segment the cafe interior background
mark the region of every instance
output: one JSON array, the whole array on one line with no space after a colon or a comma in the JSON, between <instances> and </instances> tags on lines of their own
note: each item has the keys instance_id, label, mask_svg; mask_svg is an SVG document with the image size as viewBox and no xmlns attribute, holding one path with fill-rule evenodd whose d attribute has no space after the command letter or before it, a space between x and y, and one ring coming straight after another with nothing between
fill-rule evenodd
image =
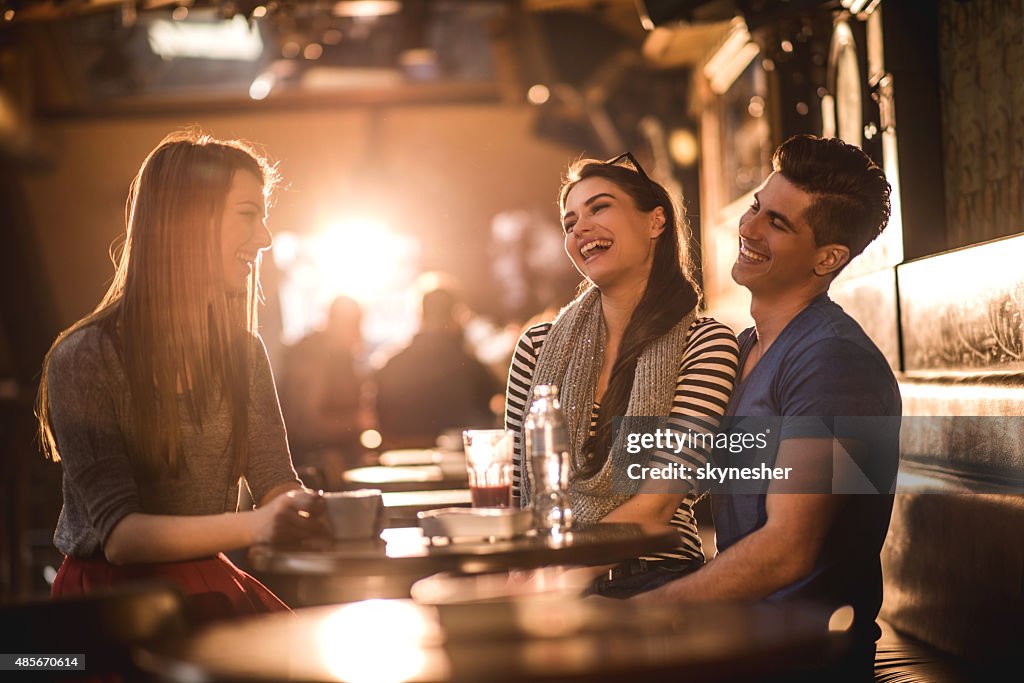
<instances>
[{"instance_id":1,"label":"cafe interior background","mask_svg":"<svg viewBox=\"0 0 1024 683\"><path fill-rule=\"evenodd\" d=\"M1024 7L1018 2L979 0L913 3L884 0L722 0L681 2L617 0L409 0L386 2L271 0L0 0L0 210L3 244L0 254L0 452L2 459L0 601L43 595L57 558L49 540L60 503L59 466L43 461L34 438L32 410L41 360L55 334L95 306L112 274L109 250L123 230L124 199L140 160L169 131L194 124L212 135L256 140L278 165L285 181L269 217L276 247L265 263L262 332L272 357L321 322L331 297L348 293L365 305L368 344L384 352L414 332L418 314L408 292L423 272L444 271L460 281L475 318L468 331L483 359L500 367L526 319L569 298L578 280L562 251L554 196L567 163L581 155L605 159L630 149L654 178L673 187L690 216L708 312L738 330L749 324L747 295L728 276L736 251L735 223L770 168L770 151L793 133L838 136L861 147L883 166L894 188L893 217L885 233L832 287L832 294L868 331L900 377L906 416L1021 415L1024 399ZM1006 609L1022 607L1024 510L1017 495L1024 475L1024 441L1003 429L975 448L940 435L904 452L902 472L949 494L900 494L885 552L886 618L907 632L946 650L967 655L1000 634ZM968 548L949 554L949 538L963 539Z\"/></svg>"}]
</instances>

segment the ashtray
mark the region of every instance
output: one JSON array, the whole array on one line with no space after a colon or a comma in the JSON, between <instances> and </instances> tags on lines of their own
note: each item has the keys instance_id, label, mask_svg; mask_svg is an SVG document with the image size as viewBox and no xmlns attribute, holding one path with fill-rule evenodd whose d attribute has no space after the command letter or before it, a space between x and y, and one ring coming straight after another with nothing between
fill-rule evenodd
<instances>
[{"instance_id":1,"label":"ashtray","mask_svg":"<svg viewBox=\"0 0 1024 683\"><path fill-rule=\"evenodd\" d=\"M466 538L510 538L524 534L532 528L532 514L530 510L494 507L464 508L451 507L419 512L417 516L420 527L425 537Z\"/></svg>"}]
</instances>

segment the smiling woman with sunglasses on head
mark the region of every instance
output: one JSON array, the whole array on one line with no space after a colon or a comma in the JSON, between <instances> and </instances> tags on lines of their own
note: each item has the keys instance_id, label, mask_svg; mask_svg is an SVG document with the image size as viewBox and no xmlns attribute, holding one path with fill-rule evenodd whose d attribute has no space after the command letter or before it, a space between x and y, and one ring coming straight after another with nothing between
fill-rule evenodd
<instances>
[{"instance_id":1,"label":"smiling woman with sunglasses on head","mask_svg":"<svg viewBox=\"0 0 1024 683\"><path fill-rule=\"evenodd\" d=\"M701 295L689 272L685 224L664 187L649 179L630 153L609 161L582 160L573 164L558 196L567 254L585 279L579 296L552 321L531 327L520 338L510 370L506 400L506 425L517 433L514 489L526 502L529 482L522 478L523 415L535 384L558 384L572 448L570 500L577 522L669 522L680 531L680 545L675 550L626 562L594 582L593 591L611 597L626 597L658 586L700 566L704 559L692 508L698 492L625 494L612 487L613 418L620 416L671 416L673 426L707 432L716 428L732 390L738 354L735 336L727 327L696 314ZM710 457L705 451L684 449L678 454L655 454L669 462L698 467Z\"/></svg>"},{"instance_id":2,"label":"smiling woman with sunglasses on head","mask_svg":"<svg viewBox=\"0 0 1024 683\"><path fill-rule=\"evenodd\" d=\"M272 244L265 222L266 200L276 181L276 171L246 144L181 132L167 137L148 155L132 185L127 210L127 236L114 279L98 308L59 336L45 360L37 407L45 453L62 464L64 502L53 541L65 557L52 588L55 597L87 593L122 581L168 579L191 595L199 616L211 618L287 608L273 594L219 553L263 542L297 539L319 531L319 501L302 487L292 467L271 371L263 344L255 331L259 255ZM236 514L243 481L260 507Z\"/></svg>"}]
</instances>

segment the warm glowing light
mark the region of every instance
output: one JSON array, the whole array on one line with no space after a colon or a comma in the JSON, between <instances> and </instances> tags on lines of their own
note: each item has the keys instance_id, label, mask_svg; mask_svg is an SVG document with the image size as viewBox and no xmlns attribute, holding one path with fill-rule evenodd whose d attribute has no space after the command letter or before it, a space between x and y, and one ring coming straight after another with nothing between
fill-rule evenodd
<instances>
[{"instance_id":1,"label":"warm glowing light","mask_svg":"<svg viewBox=\"0 0 1024 683\"><path fill-rule=\"evenodd\" d=\"M756 96L751 97L748 103L748 113L751 117L756 118L763 116L765 109L765 101L762 97L754 95Z\"/></svg>"},{"instance_id":2,"label":"warm glowing light","mask_svg":"<svg viewBox=\"0 0 1024 683\"><path fill-rule=\"evenodd\" d=\"M873 11L877 6L880 0L842 0L841 5L848 9L852 14L869 13Z\"/></svg>"},{"instance_id":3,"label":"warm glowing light","mask_svg":"<svg viewBox=\"0 0 1024 683\"><path fill-rule=\"evenodd\" d=\"M428 620L419 607L407 602L380 600L370 600L341 607L324 619L317 635L320 656L324 664L334 677L354 683L396 683L422 677L427 673L428 659L424 646L437 637L437 626Z\"/></svg>"},{"instance_id":4,"label":"warm glowing light","mask_svg":"<svg viewBox=\"0 0 1024 683\"><path fill-rule=\"evenodd\" d=\"M249 87L249 96L255 99L264 99L270 94L270 90L273 89L273 79L268 76L259 76Z\"/></svg>"},{"instance_id":5,"label":"warm glowing light","mask_svg":"<svg viewBox=\"0 0 1024 683\"><path fill-rule=\"evenodd\" d=\"M853 623L854 617L854 608L849 605L843 605L835 610L830 617L828 627L830 631L838 631L843 632L849 630Z\"/></svg>"},{"instance_id":6,"label":"warm glowing light","mask_svg":"<svg viewBox=\"0 0 1024 683\"><path fill-rule=\"evenodd\" d=\"M267 8L263 6L258 6L253 9L252 17L257 18L261 18L267 15Z\"/></svg>"},{"instance_id":7,"label":"warm glowing light","mask_svg":"<svg viewBox=\"0 0 1024 683\"><path fill-rule=\"evenodd\" d=\"M697 140L694 134L690 129L683 128L673 129L669 136L669 147L672 158L679 166L688 167L693 166L696 162L699 150Z\"/></svg>"},{"instance_id":8,"label":"warm glowing light","mask_svg":"<svg viewBox=\"0 0 1024 683\"><path fill-rule=\"evenodd\" d=\"M311 61L319 59L322 55L323 49L321 45L317 43L309 43L303 51L304 58Z\"/></svg>"},{"instance_id":9,"label":"warm glowing light","mask_svg":"<svg viewBox=\"0 0 1024 683\"><path fill-rule=\"evenodd\" d=\"M371 298L378 291L385 290L401 275L408 273L398 271L406 265L404 257L410 252L409 241L393 234L383 221L372 217L353 217L336 222L318 236L320 269L324 289L335 294L346 294L360 300Z\"/></svg>"},{"instance_id":10,"label":"warm glowing light","mask_svg":"<svg viewBox=\"0 0 1024 683\"><path fill-rule=\"evenodd\" d=\"M0 131L8 132L16 130L23 125L21 121L21 112L8 95L2 90L0 90Z\"/></svg>"},{"instance_id":11,"label":"warm glowing light","mask_svg":"<svg viewBox=\"0 0 1024 683\"><path fill-rule=\"evenodd\" d=\"M278 265L291 263L298 257L300 246L299 240L295 234L290 232L281 232L275 234L273 238L273 254L276 262Z\"/></svg>"},{"instance_id":12,"label":"warm glowing light","mask_svg":"<svg viewBox=\"0 0 1024 683\"><path fill-rule=\"evenodd\" d=\"M15 10L11 9L7 9L4 13L3 17L5 21L12 21L15 16Z\"/></svg>"},{"instance_id":13,"label":"warm glowing light","mask_svg":"<svg viewBox=\"0 0 1024 683\"><path fill-rule=\"evenodd\" d=\"M178 21L182 21L186 19L189 13L188 7L182 6L178 6L172 11L171 15L173 20Z\"/></svg>"},{"instance_id":14,"label":"warm glowing light","mask_svg":"<svg viewBox=\"0 0 1024 683\"><path fill-rule=\"evenodd\" d=\"M1019 399L1019 388L1011 385L995 384L973 384L963 383L944 385L937 383L918 384L912 381L900 382L900 391L905 405L914 406L914 411L906 414L939 416L964 415L1003 415L999 409L988 411L985 407L1008 403ZM965 372L959 373L944 371L933 374L961 379L976 376L976 373ZM929 373L919 372L920 376L927 377ZM956 285L951 285L949 289L954 289Z\"/></svg>"},{"instance_id":15,"label":"warm glowing light","mask_svg":"<svg viewBox=\"0 0 1024 683\"><path fill-rule=\"evenodd\" d=\"M352 297L362 304L365 311L363 333L369 343L399 339L415 330L416 318L407 308L408 292L418 271L418 244L413 238L395 233L380 218L352 216L331 222L321 230L307 234L277 233L272 254L282 275L280 287L285 343L291 343L319 325L331 301L340 294Z\"/></svg>"},{"instance_id":16,"label":"warm glowing light","mask_svg":"<svg viewBox=\"0 0 1024 683\"><path fill-rule=\"evenodd\" d=\"M822 137L831 138L836 136L836 115L835 100L833 96L829 94L823 94L821 100Z\"/></svg>"},{"instance_id":17,"label":"warm glowing light","mask_svg":"<svg viewBox=\"0 0 1024 683\"><path fill-rule=\"evenodd\" d=\"M586 586L581 584L578 578L572 579L571 569L568 574L563 570L557 574L550 573L558 568L534 571L534 576L539 578L539 583L532 589L540 595L538 599L517 601L515 615L518 626L525 632L540 638L552 638L569 636L582 630L594 617L590 609L591 605L577 599L573 600L571 589L576 589L576 595L580 595Z\"/></svg>"},{"instance_id":18,"label":"warm glowing light","mask_svg":"<svg viewBox=\"0 0 1024 683\"><path fill-rule=\"evenodd\" d=\"M758 54L760 49L756 43L752 41L746 24L741 17L733 20L726 38L720 46L710 57L704 65L702 69L712 91L717 94L723 94Z\"/></svg>"},{"instance_id":19,"label":"warm glowing light","mask_svg":"<svg viewBox=\"0 0 1024 683\"><path fill-rule=\"evenodd\" d=\"M263 53L263 45L259 31L251 28L242 16L237 15L233 19L215 22L178 22L170 20L155 20L148 27L148 42L153 52L165 58L186 57L227 60L253 61Z\"/></svg>"},{"instance_id":20,"label":"warm glowing light","mask_svg":"<svg viewBox=\"0 0 1024 683\"><path fill-rule=\"evenodd\" d=\"M527 94L527 98L530 103L536 105L540 105L546 103L550 97L550 92L548 88L541 84L537 84L530 87Z\"/></svg>"},{"instance_id":21,"label":"warm glowing light","mask_svg":"<svg viewBox=\"0 0 1024 683\"><path fill-rule=\"evenodd\" d=\"M254 100L262 100L266 98L272 90L275 80L272 75L264 74L255 79L250 86L249 91L250 98Z\"/></svg>"},{"instance_id":22,"label":"warm glowing light","mask_svg":"<svg viewBox=\"0 0 1024 683\"><path fill-rule=\"evenodd\" d=\"M382 443L382 434L378 431L373 429L369 429L362 432L360 436L360 444L365 448L373 450L380 447Z\"/></svg>"},{"instance_id":23,"label":"warm glowing light","mask_svg":"<svg viewBox=\"0 0 1024 683\"><path fill-rule=\"evenodd\" d=\"M334 4L333 11L334 16L355 17L375 17L395 14L401 12L401 3L397 0L342 0Z\"/></svg>"},{"instance_id":24,"label":"warm glowing light","mask_svg":"<svg viewBox=\"0 0 1024 683\"><path fill-rule=\"evenodd\" d=\"M780 45L783 52L789 53L793 52L794 48L793 43L788 40L783 40Z\"/></svg>"}]
</instances>

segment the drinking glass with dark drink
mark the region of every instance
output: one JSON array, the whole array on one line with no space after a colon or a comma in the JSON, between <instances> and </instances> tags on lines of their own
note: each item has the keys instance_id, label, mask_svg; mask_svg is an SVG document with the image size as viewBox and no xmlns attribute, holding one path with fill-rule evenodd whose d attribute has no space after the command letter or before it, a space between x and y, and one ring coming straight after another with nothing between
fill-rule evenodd
<instances>
[{"instance_id":1,"label":"drinking glass with dark drink","mask_svg":"<svg viewBox=\"0 0 1024 683\"><path fill-rule=\"evenodd\" d=\"M502 429L487 429L485 430L465 430L463 434L470 491L473 507L509 507L511 502L512 467L513 455L513 432Z\"/></svg>"}]
</instances>

